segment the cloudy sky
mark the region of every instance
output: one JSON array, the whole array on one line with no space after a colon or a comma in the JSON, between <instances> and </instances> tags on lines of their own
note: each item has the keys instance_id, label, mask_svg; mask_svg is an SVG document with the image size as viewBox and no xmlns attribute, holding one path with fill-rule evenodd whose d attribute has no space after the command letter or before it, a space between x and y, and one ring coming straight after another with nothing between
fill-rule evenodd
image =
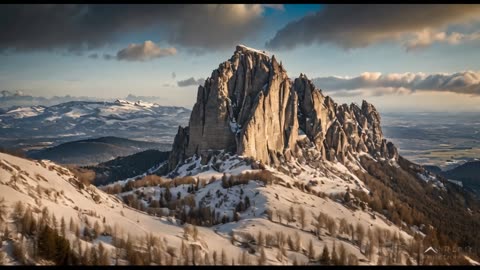
<instances>
[{"instance_id":1,"label":"cloudy sky","mask_svg":"<svg viewBox=\"0 0 480 270\"><path fill-rule=\"evenodd\" d=\"M0 90L20 91L35 96L86 96L102 98L124 97L130 94L137 96L157 96L162 105L192 106L196 97L196 89L220 63L230 58L238 43L268 51L282 61L292 79L303 73L314 80L316 86L339 102L360 102L364 98L374 103L381 111L480 111L480 5L252 5L0 5L0 24L2 28L0 39Z\"/></svg>"}]
</instances>

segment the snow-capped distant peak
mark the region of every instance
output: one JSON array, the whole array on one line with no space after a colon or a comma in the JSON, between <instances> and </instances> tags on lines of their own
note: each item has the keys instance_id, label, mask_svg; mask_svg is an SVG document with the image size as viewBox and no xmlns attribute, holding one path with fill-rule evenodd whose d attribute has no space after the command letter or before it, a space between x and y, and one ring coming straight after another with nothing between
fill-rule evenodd
<instances>
[{"instance_id":1,"label":"snow-capped distant peak","mask_svg":"<svg viewBox=\"0 0 480 270\"><path fill-rule=\"evenodd\" d=\"M116 104L132 104L132 103L126 100L118 99L113 102Z\"/></svg>"},{"instance_id":2,"label":"snow-capped distant peak","mask_svg":"<svg viewBox=\"0 0 480 270\"><path fill-rule=\"evenodd\" d=\"M7 112L6 115L8 115L15 119L31 117L36 116L44 112L45 108L46 107L40 106L33 106L29 107L19 107L15 109L13 109Z\"/></svg>"},{"instance_id":3,"label":"snow-capped distant peak","mask_svg":"<svg viewBox=\"0 0 480 270\"><path fill-rule=\"evenodd\" d=\"M154 103L145 102L140 100L138 100L134 102L125 100L117 99L114 103L114 104L119 105L128 105L137 106L146 107L159 106L158 104Z\"/></svg>"}]
</instances>

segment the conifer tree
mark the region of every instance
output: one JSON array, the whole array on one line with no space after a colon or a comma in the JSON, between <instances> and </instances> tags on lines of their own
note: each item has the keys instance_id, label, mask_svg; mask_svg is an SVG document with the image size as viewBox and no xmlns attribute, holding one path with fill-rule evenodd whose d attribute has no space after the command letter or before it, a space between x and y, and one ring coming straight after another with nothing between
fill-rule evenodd
<instances>
[{"instance_id":1,"label":"conifer tree","mask_svg":"<svg viewBox=\"0 0 480 270\"><path fill-rule=\"evenodd\" d=\"M295 211L294 210L293 206L290 206L289 213L290 214L288 218L288 222L293 222L294 218Z\"/></svg>"},{"instance_id":2,"label":"conifer tree","mask_svg":"<svg viewBox=\"0 0 480 270\"><path fill-rule=\"evenodd\" d=\"M196 265L196 256L197 258L196 251L196 245L190 245L192 252L192 264L195 265Z\"/></svg>"},{"instance_id":3,"label":"conifer tree","mask_svg":"<svg viewBox=\"0 0 480 270\"><path fill-rule=\"evenodd\" d=\"M78 238L80 238L80 228L78 224L76 224L75 227L75 236Z\"/></svg>"},{"instance_id":4,"label":"conifer tree","mask_svg":"<svg viewBox=\"0 0 480 270\"><path fill-rule=\"evenodd\" d=\"M46 258L50 258L55 252L56 248L56 244L55 237L52 230L49 226L44 226L43 230L40 232L38 240L38 247L39 255Z\"/></svg>"},{"instance_id":5,"label":"conifer tree","mask_svg":"<svg viewBox=\"0 0 480 270\"><path fill-rule=\"evenodd\" d=\"M204 264L207 265L211 265L210 260L208 254L209 253L205 253L204 258Z\"/></svg>"},{"instance_id":6,"label":"conifer tree","mask_svg":"<svg viewBox=\"0 0 480 270\"><path fill-rule=\"evenodd\" d=\"M360 249L362 248L362 244L365 237L365 230L363 226L359 223L357 223L356 230L357 239Z\"/></svg>"},{"instance_id":7,"label":"conifer tree","mask_svg":"<svg viewBox=\"0 0 480 270\"><path fill-rule=\"evenodd\" d=\"M170 190L168 186L167 185L165 192L164 197L167 202L170 202L172 198L172 195Z\"/></svg>"},{"instance_id":8,"label":"conifer tree","mask_svg":"<svg viewBox=\"0 0 480 270\"><path fill-rule=\"evenodd\" d=\"M227 263L227 256L224 249L222 249L221 254L221 265L226 265Z\"/></svg>"},{"instance_id":9,"label":"conifer tree","mask_svg":"<svg viewBox=\"0 0 480 270\"><path fill-rule=\"evenodd\" d=\"M21 232L22 230L23 234L31 235L35 232L36 228L36 223L34 218L33 217L32 211L30 207L25 211L25 212L22 218L21 219L22 226Z\"/></svg>"},{"instance_id":10,"label":"conifer tree","mask_svg":"<svg viewBox=\"0 0 480 270\"><path fill-rule=\"evenodd\" d=\"M183 257L184 261L183 263L184 265L188 265L189 261L189 256L190 258L188 248L184 241L182 239L181 249L181 253Z\"/></svg>"},{"instance_id":11,"label":"conifer tree","mask_svg":"<svg viewBox=\"0 0 480 270\"><path fill-rule=\"evenodd\" d=\"M102 265L110 265L110 260L108 250L106 250L101 241L99 244L98 250L99 256L99 264Z\"/></svg>"},{"instance_id":12,"label":"conifer tree","mask_svg":"<svg viewBox=\"0 0 480 270\"><path fill-rule=\"evenodd\" d=\"M245 209L248 209L249 208L251 204L250 202L250 198L247 196L245 196L244 201Z\"/></svg>"},{"instance_id":13,"label":"conifer tree","mask_svg":"<svg viewBox=\"0 0 480 270\"><path fill-rule=\"evenodd\" d=\"M13 210L11 214L11 218L13 219L15 225L20 231L22 230L21 225L21 220L24 214L25 209L24 205L21 201L17 201L13 206Z\"/></svg>"},{"instance_id":14,"label":"conifer tree","mask_svg":"<svg viewBox=\"0 0 480 270\"><path fill-rule=\"evenodd\" d=\"M313 261L315 258L315 251L313 246L313 242L310 238L308 250L308 255L309 259Z\"/></svg>"},{"instance_id":15,"label":"conifer tree","mask_svg":"<svg viewBox=\"0 0 480 270\"><path fill-rule=\"evenodd\" d=\"M132 240L130 234L128 234L126 243L125 244L125 248L126 258L130 263L134 263L134 252Z\"/></svg>"},{"instance_id":16,"label":"conifer tree","mask_svg":"<svg viewBox=\"0 0 480 270\"><path fill-rule=\"evenodd\" d=\"M61 236L65 237L66 235L66 224L64 219L62 216L61 221Z\"/></svg>"},{"instance_id":17,"label":"conifer tree","mask_svg":"<svg viewBox=\"0 0 480 270\"><path fill-rule=\"evenodd\" d=\"M345 246L341 243L339 248L339 252L338 265L346 265L347 260L347 256Z\"/></svg>"},{"instance_id":18,"label":"conifer tree","mask_svg":"<svg viewBox=\"0 0 480 270\"><path fill-rule=\"evenodd\" d=\"M115 265L118 265L120 257L121 257L121 249L119 247L115 247Z\"/></svg>"},{"instance_id":19,"label":"conifer tree","mask_svg":"<svg viewBox=\"0 0 480 270\"><path fill-rule=\"evenodd\" d=\"M69 241L59 235L58 235L56 231L54 231L55 245L56 246L54 259L57 264L60 265L66 265L69 263L70 257L70 245Z\"/></svg>"},{"instance_id":20,"label":"conifer tree","mask_svg":"<svg viewBox=\"0 0 480 270\"><path fill-rule=\"evenodd\" d=\"M215 251L214 250L212 255L213 265L216 265L217 261L217 252Z\"/></svg>"},{"instance_id":21,"label":"conifer tree","mask_svg":"<svg viewBox=\"0 0 480 270\"><path fill-rule=\"evenodd\" d=\"M328 265L330 262L330 258L328 248L328 247L325 243L325 246L324 246L320 261L322 265Z\"/></svg>"},{"instance_id":22,"label":"conifer tree","mask_svg":"<svg viewBox=\"0 0 480 270\"><path fill-rule=\"evenodd\" d=\"M247 259L248 261L247 256L248 256L246 251L244 250L241 255L239 262L240 265L247 265Z\"/></svg>"},{"instance_id":23,"label":"conifer tree","mask_svg":"<svg viewBox=\"0 0 480 270\"><path fill-rule=\"evenodd\" d=\"M71 233L75 233L75 224L72 217L71 216L69 223L69 229Z\"/></svg>"},{"instance_id":24,"label":"conifer tree","mask_svg":"<svg viewBox=\"0 0 480 270\"><path fill-rule=\"evenodd\" d=\"M258 265L265 265L266 263L266 256L264 248L262 247L260 251L260 256L258 261Z\"/></svg>"},{"instance_id":25,"label":"conifer tree","mask_svg":"<svg viewBox=\"0 0 480 270\"><path fill-rule=\"evenodd\" d=\"M21 264L25 264L26 262L25 249L24 245L22 241L21 241L13 243L13 247L12 254L15 259Z\"/></svg>"},{"instance_id":26,"label":"conifer tree","mask_svg":"<svg viewBox=\"0 0 480 270\"><path fill-rule=\"evenodd\" d=\"M52 229L54 230L58 230L57 229L58 226L56 217L54 213L52 213L51 220Z\"/></svg>"},{"instance_id":27,"label":"conifer tree","mask_svg":"<svg viewBox=\"0 0 480 270\"><path fill-rule=\"evenodd\" d=\"M157 242L157 238L151 233L149 233L146 237L147 250L148 256L148 261L151 262L152 260L152 248L154 247Z\"/></svg>"},{"instance_id":28,"label":"conifer tree","mask_svg":"<svg viewBox=\"0 0 480 270\"><path fill-rule=\"evenodd\" d=\"M336 244L334 240L331 256L331 261L330 259L331 264L336 265L338 265L338 259L336 251Z\"/></svg>"},{"instance_id":29,"label":"conifer tree","mask_svg":"<svg viewBox=\"0 0 480 270\"><path fill-rule=\"evenodd\" d=\"M94 239L98 238L98 237L100 233L100 225L97 220L96 222L95 220L93 231L93 237Z\"/></svg>"},{"instance_id":30,"label":"conifer tree","mask_svg":"<svg viewBox=\"0 0 480 270\"><path fill-rule=\"evenodd\" d=\"M258 230L257 241L257 246L259 247L264 246L265 243L264 240L263 234L261 230L259 232Z\"/></svg>"},{"instance_id":31,"label":"conifer tree","mask_svg":"<svg viewBox=\"0 0 480 270\"><path fill-rule=\"evenodd\" d=\"M87 245L87 247L85 249L84 253L81 258L81 264L84 265L91 265L91 259L90 250Z\"/></svg>"},{"instance_id":32,"label":"conifer tree","mask_svg":"<svg viewBox=\"0 0 480 270\"><path fill-rule=\"evenodd\" d=\"M299 207L299 220L302 230L303 230L306 224L306 213L304 208L303 207Z\"/></svg>"},{"instance_id":33,"label":"conifer tree","mask_svg":"<svg viewBox=\"0 0 480 270\"><path fill-rule=\"evenodd\" d=\"M3 240L7 240L9 238L10 234L10 232L8 224L5 226L5 227L3 235Z\"/></svg>"},{"instance_id":34,"label":"conifer tree","mask_svg":"<svg viewBox=\"0 0 480 270\"><path fill-rule=\"evenodd\" d=\"M99 260L98 252L95 246L92 246L91 249L90 253L91 255L91 265L98 266L96 265L100 265Z\"/></svg>"},{"instance_id":35,"label":"conifer tree","mask_svg":"<svg viewBox=\"0 0 480 270\"><path fill-rule=\"evenodd\" d=\"M300 236L297 231L296 233L295 231L295 245L294 250L298 252L301 248L302 244Z\"/></svg>"},{"instance_id":36,"label":"conifer tree","mask_svg":"<svg viewBox=\"0 0 480 270\"><path fill-rule=\"evenodd\" d=\"M195 225L193 228L193 238L196 242L198 239L198 229Z\"/></svg>"},{"instance_id":37,"label":"conifer tree","mask_svg":"<svg viewBox=\"0 0 480 270\"><path fill-rule=\"evenodd\" d=\"M0 265L5 265L6 261L6 256L5 252L0 250Z\"/></svg>"},{"instance_id":38,"label":"conifer tree","mask_svg":"<svg viewBox=\"0 0 480 270\"><path fill-rule=\"evenodd\" d=\"M0 200L0 225L5 221L7 213L7 207L5 201L6 200L2 197Z\"/></svg>"},{"instance_id":39,"label":"conifer tree","mask_svg":"<svg viewBox=\"0 0 480 270\"><path fill-rule=\"evenodd\" d=\"M86 241L91 241L91 236L92 238L89 228L86 226L85 225L83 232L83 236Z\"/></svg>"}]
</instances>

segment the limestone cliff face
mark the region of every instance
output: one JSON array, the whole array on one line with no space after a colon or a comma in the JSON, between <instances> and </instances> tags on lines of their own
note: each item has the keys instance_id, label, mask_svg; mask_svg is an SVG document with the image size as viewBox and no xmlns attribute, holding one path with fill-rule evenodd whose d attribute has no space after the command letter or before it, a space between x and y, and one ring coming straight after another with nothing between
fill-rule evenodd
<instances>
[{"instance_id":1,"label":"limestone cliff face","mask_svg":"<svg viewBox=\"0 0 480 270\"><path fill-rule=\"evenodd\" d=\"M323 153L322 158L325 158L325 152L324 142L327 136L327 131L335 118L335 108L336 104L329 97L325 97L320 90L316 88L307 78L305 75L301 74L299 78L295 79L293 86L293 90L299 95L298 114L299 124L300 130L304 132L311 141L314 142L318 149Z\"/></svg>"},{"instance_id":2,"label":"limestone cliff face","mask_svg":"<svg viewBox=\"0 0 480 270\"><path fill-rule=\"evenodd\" d=\"M186 150L188 146L189 138L189 127L182 128L184 127L179 126L176 136L175 136L173 145L172 150L169 156L168 165L168 170L171 171L171 170L175 169L176 165L182 161L186 158Z\"/></svg>"},{"instance_id":3,"label":"limestone cliff face","mask_svg":"<svg viewBox=\"0 0 480 270\"><path fill-rule=\"evenodd\" d=\"M252 157L266 163L270 163L270 155L277 152L281 153L295 143L298 131L296 113L296 94L291 91L290 82L283 67L278 63L274 57L271 58L265 54L242 46L237 46L233 56L230 60L220 64L219 68L213 71L211 77L206 80L205 85L198 88L197 100L193 108L189 124L189 140L186 152L187 156L213 150L224 150Z\"/></svg>"},{"instance_id":4,"label":"limestone cliff face","mask_svg":"<svg viewBox=\"0 0 480 270\"><path fill-rule=\"evenodd\" d=\"M275 156L289 150L294 144L298 135L297 106L297 97L296 93L291 91L290 82L285 71L277 62L273 56L271 63L266 89L258 92L253 100L249 115L244 123L237 141L237 153L246 156L250 156L265 163L275 160Z\"/></svg>"},{"instance_id":5,"label":"limestone cliff face","mask_svg":"<svg viewBox=\"0 0 480 270\"><path fill-rule=\"evenodd\" d=\"M267 164L277 165L279 157L289 158L294 157L299 133L304 133L321 153L321 159L344 162L348 159L352 159L358 152L366 152L376 158L399 158L395 146L384 139L380 126L380 117L374 106L364 101L361 108L354 104L349 105L338 105L330 97L326 96L303 74L292 83L282 65L278 63L274 56L270 57L263 52L239 45L230 59L219 66L198 90L196 103L193 108L188 127L184 129L180 127L172 151L169 162L169 168L172 169L186 157L194 155L203 155L207 152L222 150L253 158Z\"/></svg>"}]
</instances>

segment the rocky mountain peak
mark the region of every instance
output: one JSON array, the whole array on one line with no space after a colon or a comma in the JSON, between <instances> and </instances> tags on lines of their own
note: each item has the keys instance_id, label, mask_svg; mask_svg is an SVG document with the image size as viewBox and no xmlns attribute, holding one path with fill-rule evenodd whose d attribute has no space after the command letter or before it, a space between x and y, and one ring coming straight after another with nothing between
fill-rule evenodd
<instances>
[{"instance_id":1,"label":"rocky mountain peak","mask_svg":"<svg viewBox=\"0 0 480 270\"><path fill-rule=\"evenodd\" d=\"M277 164L280 157L296 158L293 150L297 147L297 138L299 133L305 134L321 154L321 158L325 160L345 162L361 152L366 152L375 158L396 159L398 154L393 144L387 144L380 127L380 115L373 105L363 100L361 108L354 104L337 104L329 97L324 95L303 73L292 81L281 64L276 60L275 55L271 57L265 52L242 45L237 45L232 57L218 66L206 80L204 85L198 86L197 99L192 111L188 128L180 128L176 138L170 160L170 169L174 169L178 162L187 157L194 155L204 156L213 151L223 150L244 156L248 156L267 164Z\"/></svg>"}]
</instances>

